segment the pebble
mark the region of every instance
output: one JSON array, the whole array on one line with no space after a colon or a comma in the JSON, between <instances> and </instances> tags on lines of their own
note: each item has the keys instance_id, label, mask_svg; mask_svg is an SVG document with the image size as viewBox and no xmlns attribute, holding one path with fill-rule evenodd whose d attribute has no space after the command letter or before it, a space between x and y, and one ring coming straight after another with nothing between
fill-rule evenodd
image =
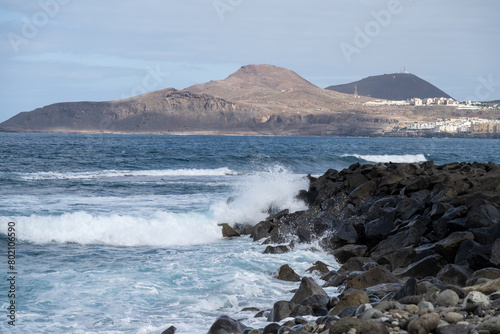
<instances>
[{"instance_id":1,"label":"pebble","mask_svg":"<svg viewBox=\"0 0 500 334\"><path fill-rule=\"evenodd\" d=\"M365 311L360 317L360 319L364 320L377 319L383 317L383 313L379 310L375 309L372 308Z\"/></svg>"},{"instance_id":2,"label":"pebble","mask_svg":"<svg viewBox=\"0 0 500 334\"><path fill-rule=\"evenodd\" d=\"M464 316L462 314L455 312L449 312L445 315L444 319L449 323L453 324L463 320Z\"/></svg>"},{"instance_id":3,"label":"pebble","mask_svg":"<svg viewBox=\"0 0 500 334\"><path fill-rule=\"evenodd\" d=\"M471 291L466 297L462 305L462 309L466 311L471 312L475 311L476 309L480 307L484 307L486 308L490 306L489 298L487 296L480 292L476 291Z\"/></svg>"},{"instance_id":4,"label":"pebble","mask_svg":"<svg viewBox=\"0 0 500 334\"><path fill-rule=\"evenodd\" d=\"M459 297L457 293L455 291L451 290L448 289L441 292L437 297L436 302L438 306L451 307L452 307L457 305L459 301Z\"/></svg>"},{"instance_id":5,"label":"pebble","mask_svg":"<svg viewBox=\"0 0 500 334\"><path fill-rule=\"evenodd\" d=\"M413 304L408 304L410 305L406 305L406 310L412 314L414 314L418 312L419 311L419 307L418 306Z\"/></svg>"},{"instance_id":6,"label":"pebble","mask_svg":"<svg viewBox=\"0 0 500 334\"><path fill-rule=\"evenodd\" d=\"M419 303L418 308L419 306L419 311L425 310L434 311L434 307L433 304L427 301L423 301Z\"/></svg>"}]
</instances>

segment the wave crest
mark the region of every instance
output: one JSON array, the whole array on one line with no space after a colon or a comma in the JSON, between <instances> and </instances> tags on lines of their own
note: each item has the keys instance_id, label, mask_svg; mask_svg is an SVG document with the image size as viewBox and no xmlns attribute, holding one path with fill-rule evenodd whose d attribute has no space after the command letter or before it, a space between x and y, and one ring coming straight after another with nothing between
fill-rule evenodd
<instances>
[{"instance_id":1,"label":"wave crest","mask_svg":"<svg viewBox=\"0 0 500 334\"><path fill-rule=\"evenodd\" d=\"M363 160L368 162L381 163L386 163L390 162L397 163L406 163L423 162L427 161L424 154L417 154L413 155L409 154L403 155L369 155L349 154L345 154L341 157L354 157L360 160Z\"/></svg>"},{"instance_id":2,"label":"wave crest","mask_svg":"<svg viewBox=\"0 0 500 334\"><path fill-rule=\"evenodd\" d=\"M156 212L150 217L139 217L127 215L95 215L82 211L68 213L57 216L52 215L48 216L34 215L27 217L10 217L9 221L16 221L18 239L40 244L53 243L103 244L118 246L141 246L145 245L153 246L188 245L211 243L221 238L221 230L216 221L204 215L196 213L182 214L177 214L166 212Z\"/></svg>"},{"instance_id":3,"label":"wave crest","mask_svg":"<svg viewBox=\"0 0 500 334\"><path fill-rule=\"evenodd\" d=\"M119 177L160 177L197 176L215 176L236 175L238 173L226 167L214 169L178 169L156 170L109 170L85 172L47 172L27 173L22 175L21 178L27 180L61 180L84 179L116 178Z\"/></svg>"}]
</instances>

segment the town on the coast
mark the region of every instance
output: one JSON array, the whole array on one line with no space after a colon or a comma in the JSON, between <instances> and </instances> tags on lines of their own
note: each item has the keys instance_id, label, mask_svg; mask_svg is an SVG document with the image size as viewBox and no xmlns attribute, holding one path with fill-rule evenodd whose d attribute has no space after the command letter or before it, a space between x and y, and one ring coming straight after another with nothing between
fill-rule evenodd
<instances>
[{"instance_id":1,"label":"town on the coast","mask_svg":"<svg viewBox=\"0 0 500 334\"><path fill-rule=\"evenodd\" d=\"M488 119L484 119L477 117L458 117L445 119L439 118L432 122L416 122L397 129L400 131L405 131L409 133L416 132L462 134L462 135L473 134L487 134L500 133L500 118L495 120ZM373 107L382 106L446 106L453 107L457 110L466 111L477 111L485 109L500 109L500 104L487 104L479 102L465 101L459 101L449 98L439 97L441 98L428 98L426 99L414 98L406 100L375 100L364 103L364 106L369 106Z\"/></svg>"}]
</instances>

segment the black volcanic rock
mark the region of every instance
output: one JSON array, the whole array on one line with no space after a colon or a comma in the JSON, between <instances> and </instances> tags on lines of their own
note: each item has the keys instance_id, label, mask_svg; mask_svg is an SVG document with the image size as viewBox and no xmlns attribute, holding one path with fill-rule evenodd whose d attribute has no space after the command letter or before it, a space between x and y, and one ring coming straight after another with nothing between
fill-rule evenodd
<instances>
[{"instance_id":1,"label":"black volcanic rock","mask_svg":"<svg viewBox=\"0 0 500 334\"><path fill-rule=\"evenodd\" d=\"M267 219L254 227L253 236L264 230L268 242L278 235L294 236L294 244L319 240L319 245L336 256L342 267L322 278L328 282L322 287L339 287L339 297L331 297L312 278L304 277L292 300L275 302L267 321L279 321L291 316L278 330L274 325L273 333L289 332L294 333L341 333L355 327L361 333L389 333L398 327L409 333L450 332L454 331L435 330L438 325L456 331L452 324L463 320L480 328L500 323L500 278L500 255L500 166L492 163L453 163L439 166L430 161L424 163L363 165L355 164L339 172L330 170L318 178L309 177L310 187L299 196L309 204L309 209L292 213L284 211ZM303 229L309 230L309 240L301 240L298 236ZM318 318L312 322L299 315L313 315ZM322 264L324 271L328 271L328 265ZM366 192L363 185L371 183ZM244 333L254 333L247 328ZM495 328L491 333L500 333Z\"/></svg>"},{"instance_id":2,"label":"black volcanic rock","mask_svg":"<svg viewBox=\"0 0 500 334\"><path fill-rule=\"evenodd\" d=\"M334 85L325 88L342 93L355 94L355 86L357 86L358 95L391 100L405 100L413 98L428 98L441 97L450 98L450 96L435 86L424 80L410 73L394 73L375 76L371 76L358 81L346 84Z\"/></svg>"}]
</instances>

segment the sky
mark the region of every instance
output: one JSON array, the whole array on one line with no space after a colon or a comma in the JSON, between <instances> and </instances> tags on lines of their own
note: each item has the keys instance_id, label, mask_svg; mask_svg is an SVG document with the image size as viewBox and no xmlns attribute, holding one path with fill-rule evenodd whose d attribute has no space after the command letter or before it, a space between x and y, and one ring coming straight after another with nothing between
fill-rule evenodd
<instances>
[{"instance_id":1,"label":"sky","mask_svg":"<svg viewBox=\"0 0 500 334\"><path fill-rule=\"evenodd\" d=\"M500 100L500 1L494 0L189 0L0 0L0 123L19 113L58 102L115 100L169 87L183 89L194 84L223 79L247 64L268 64L289 68L320 88L356 81L368 76L399 72L404 69L435 85L457 100Z\"/></svg>"}]
</instances>

